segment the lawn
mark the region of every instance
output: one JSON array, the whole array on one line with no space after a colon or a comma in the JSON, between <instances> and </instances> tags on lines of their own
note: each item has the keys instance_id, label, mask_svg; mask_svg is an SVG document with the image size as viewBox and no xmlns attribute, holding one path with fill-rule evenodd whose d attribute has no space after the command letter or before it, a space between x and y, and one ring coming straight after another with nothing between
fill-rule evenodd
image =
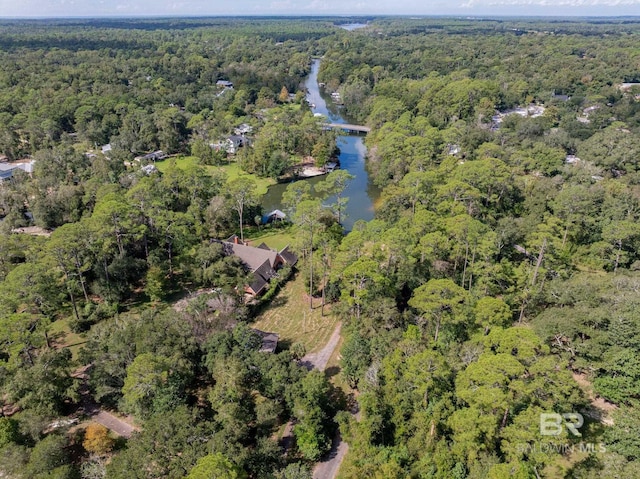
<instances>
[{"instance_id":1,"label":"lawn","mask_svg":"<svg viewBox=\"0 0 640 479\"><path fill-rule=\"evenodd\" d=\"M326 315L321 317L321 302L319 298L314 300L314 310L309 310L309 299L305 287L305 277L298 272L281 290L255 321L253 326L260 330L277 333L280 338L280 342L289 345L298 342L304 344L307 352L313 352L322 349L328 341L338 322L337 318L325 309Z\"/></svg>"},{"instance_id":2,"label":"lawn","mask_svg":"<svg viewBox=\"0 0 640 479\"><path fill-rule=\"evenodd\" d=\"M190 167L195 166L199 164L199 158L192 156L179 156L181 157L169 158L164 160L158 161L154 163L156 167L160 172L164 173L168 168L172 162L175 162L177 166L184 169ZM206 169L211 167L205 166Z\"/></svg>"},{"instance_id":3,"label":"lawn","mask_svg":"<svg viewBox=\"0 0 640 479\"><path fill-rule=\"evenodd\" d=\"M246 177L254 180L257 184L256 193L260 195L266 194L268 187L276 183L275 179L269 178L261 178L254 174L247 173L242 170L236 162L218 166L207 165L203 165L206 171L211 172L217 170L223 170L227 175L229 181L241 177ZM192 156L180 156L156 162L155 165L159 171L164 173L173 161L177 166L184 169L198 165L200 161L198 157Z\"/></svg>"},{"instance_id":4,"label":"lawn","mask_svg":"<svg viewBox=\"0 0 640 479\"><path fill-rule=\"evenodd\" d=\"M266 194L269 186L276 184L275 180L271 178L261 178L254 174L247 173L241 169L237 163L232 163L228 165L224 165L219 167L226 173L229 181L230 181L239 177L245 177L255 180L257 185L256 192L258 195L262 195Z\"/></svg>"},{"instance_id":5,"label":"lawn","mask_svg":"<svg viewBox=\"0 0 640 479\"><path fill-rule=\"evenodd\" d=\"M281 228L274 228L270 226L263 226L258 230L251 230L248 232L245 231L245 239L253 246L258 246L263 242L270 248L278 251L282 250L285 246L292 245L294 241L294 232L292 226Z\"/></svg>"},{"instance_id":6,"label":"lawn","mask_svg":"<svg viewBox=\"0 0 640 479\"><path fill-rule=\"evenodd\" d=\"M50 337L59 348L69 348L72 354L73 359L77 359L80 348L86 343L86 338L81 335L71 331L69 325L70 318L66 318L57 320L51 324L51 327L48 333Z\"/></svg>"}]
</instances>

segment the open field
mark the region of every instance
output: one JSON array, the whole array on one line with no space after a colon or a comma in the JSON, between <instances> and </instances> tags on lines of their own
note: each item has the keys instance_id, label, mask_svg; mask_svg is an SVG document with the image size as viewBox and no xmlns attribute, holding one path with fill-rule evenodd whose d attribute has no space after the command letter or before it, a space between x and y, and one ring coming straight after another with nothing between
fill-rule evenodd
<instances>
[{"instance_id":1,"label":"open field","mask_svg":"<svg viewBox=\"0 0 640 479\"><path fill-rule=\"evenodd\" d=\"M314 352L323 348L329 340L338 322L337 318L329 313L325 307L325 316L321 317L321 302L319 298L314 300L314 310L309 310L309 298L305 289L305 278L298 272L283 288L253 323L253 327L266 331L277 333L280 337L280 342L289 345L298 342L304 344L307 352Z\"/></svg>"}]
</instances>

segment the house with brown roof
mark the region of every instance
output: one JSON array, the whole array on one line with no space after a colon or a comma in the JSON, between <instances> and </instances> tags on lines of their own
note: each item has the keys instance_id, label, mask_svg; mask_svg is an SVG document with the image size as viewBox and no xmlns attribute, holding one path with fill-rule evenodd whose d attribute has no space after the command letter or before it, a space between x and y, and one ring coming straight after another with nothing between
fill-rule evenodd
<instances>
[{"instance_id":1,"label":"house with brown roof","mask_svg":"<svg viewBox=\"0 0 640 479\"><path fill-rule=\"evenodd\" d=\"M298 259L296 255L289 250L288 246L284 248L279 252L269 248L263 243L257 247L250 246L242 243L238 237L234 235L229 240L220 242L223 246L225 253L231 255L238 257L244 264L248 272L252 273L252 277L249 283L245 285L245 291L253 296L257 296L263 293L266 289L271 279L277 275L277 270L286 264L295 265Z\"/></svg>"},{"instance_id":2,"label":"house with brown roof","mask_svg":"<svg viewBox=\"0 0 640 479\"><path fill-rule=\"evenodd\" d=\"M278 334L271 332L267 332L255 329L251 329L260 336L262 341L261 347L259 351L267 353L274 353L277 348L279 338Z\"/></svg>"}]
</instances>

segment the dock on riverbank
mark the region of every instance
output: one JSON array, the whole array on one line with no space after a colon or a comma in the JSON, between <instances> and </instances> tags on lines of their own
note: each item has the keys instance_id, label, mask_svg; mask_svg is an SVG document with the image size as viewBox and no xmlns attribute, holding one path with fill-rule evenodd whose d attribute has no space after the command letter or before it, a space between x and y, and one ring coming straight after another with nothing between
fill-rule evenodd
<instances>
[{"instance_id":1,"label":"dock on riverbank","mask_svg":"<svg viewBox=\"0 0 640 479\"><path fill-rule=\"evenodd\" d=\"M335 159L331 161L320 167L316 166L314 161L312 158L308 157L305 162L295 167L293 173L296 178L308 178L325 175L339 168L339 162Z\"/></svg>"},{"instance_id":2,"label":"dock on riverbank","mask_svg":"<svg viewBox=\"0 0 640 479\"><path fill-rule=\"evenodd\" d=\"M300 178L308 178L318 176L322 176L328 173L322 168L314 166L307 166L298 171L296 176Z\"/></svg>"}]
</instances>

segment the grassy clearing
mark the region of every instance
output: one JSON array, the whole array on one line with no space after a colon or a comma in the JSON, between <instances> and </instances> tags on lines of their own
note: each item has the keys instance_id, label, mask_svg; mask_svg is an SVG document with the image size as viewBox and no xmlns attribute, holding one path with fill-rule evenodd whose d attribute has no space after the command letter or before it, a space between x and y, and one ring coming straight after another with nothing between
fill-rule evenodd
<instances>
[{"instance_id":1,"label":"grassy clearing","mask_svg":"<svg viewBox=\"0 0 640 479\"><path fill-rule=\"evenodd\" d=\"M277 182L271 178L261 178L254 174L250 174L242 170L237 163L231 163L231 164L217 167L222 169L227 175L229 181L241 177L246 177L254 180L257 183L256 192L258 195L262 195L266 194L268 187L275 184Z\"/></svg>"},{"instance_id":2,"label":"grassy clearing","mask_svg":"<svg viewBox=\"0 0 640 479\"><path fill-rule=\"evenodd\" d=\"M173 161L180 168L184 169L195 166L199 165L200 161L198 157L192 156L179 156L181 157L169 158L164 160L158 161L154 163L156 167L160 172L165 173ZM206 169L211 168L206 166L205 166Z\"/></svg>"},{"instance_id":3,"label":"grassy clearing","mask_svg":"<svg viewBox=\"0 0 640 479\"><path fill-rule=\"evenodd\" d=\"M314 300L314 310L309 310L309 299L305 289L305 277L298 272L283 288L273 300L259 316L254 323L254 327L264 331L275 332L280 336L281 343L290 345L296 342L304 344L307 352L317 351L326 345L338 322L337 318L329 313L321 317L321 299Z\"/></svg>"},{"instance_id":4,"label":"grassy clearing","mask_svg":"<svg viewBox=\"0 0 640 479\"><path fill-rule=\"evenodd\" d=\"M86 342L86 338L82 335L71 331L69 324L70 320L69 318L57 320L51 324L50 330L48 334L59 348L69 348L72 354L73 359L77 359L80 349Z\"/></svg>"},{"instance_id":5,"label":"grassy clearing","mask_svg":"<svg viewBox=\"0 0 640 479\"><path fill-rule=\"evenodd\" d=\"M211 172L218 170L223 170L227 175L229 181L241 177L245 177L253 179L257 183L256 193L260 195L266 194L268 187L276 183L272 178L261 178L254 174L247 173L242 170L236 162L219 166L207 165L202 165L206 171ZM194 156L181 156L156 162L155 165L159 171L164 173L168 169L173 161L179 168L186 169L200 164L199 158Z\"/></svg>"},{"instance_id":6,"label":"grassy clearing","mask_svg":"<svg viewBox=\"0 0 640 479\"><path fill-rule=\"evenodd\" d=\"M245 233L245 239L253 246L257 246L263 242L272 249L279 251L288 245L292 245L294 241L294 234L293 227L291 226L284 228L272 228L267 226L255 231L251 231L249 234Z\"/></svg>"}]
</instances>

